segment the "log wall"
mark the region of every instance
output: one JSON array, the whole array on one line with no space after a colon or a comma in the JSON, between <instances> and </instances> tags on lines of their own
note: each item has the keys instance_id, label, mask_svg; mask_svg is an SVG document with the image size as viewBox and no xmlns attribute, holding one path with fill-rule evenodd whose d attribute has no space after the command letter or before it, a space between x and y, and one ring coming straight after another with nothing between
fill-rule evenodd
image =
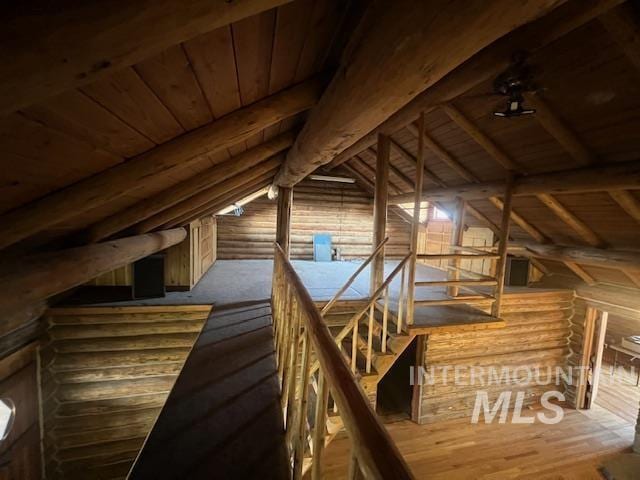
<instances>
[{"instance_id":1,"label":"log wall","mask_svg":"<svg viewBox=\"0 0 640 480\"><path fill-rule=\"evenodd\" d=\"M291 256L295 259L313 259L312 233L331 233L333 246L337 247L343 259L365 258L370 254L372 246L373 218L373 201L366 193L353 184L313 181L304 181L294 187L291 232ZM241 217L227 216L218 217L218 255L220 259L237 259L272 258L276 224L276 202L262 197L244 206L245 213ZM390 240L386 248L386 255L390 257L402 257L408 252L410 225L390 209L388 218L387 231Z\"/></svg>"},{"instance_id":2,"label":"log wall","mask_svg":"<svg viewBox=\"0 0 640 480\"><path fill-rule=\"evenodd\" d=\"M502 391L526 391L525 405L538 402L541 394L549 390L563 391L563 385L555 386L559 379L555 367L565 368L567 362L570 322L573 312L573 291L529 291L521 293L507 293L504 297L501 317L507 322L505 328L497 329L430 334L426 342L424 366L428 373L430 367L434 367L433 385L423 384L418 419L419 423L431 423L437 421L471 416L478 390L487 390L490 403L494 402ZM537 385L535 376L529 382L525 369L515 376L523 381L519 384L503 381L488 385L456 385L454 381L454 368L459 367L461 383L471 384L470 366L481 367L485 369L495 368L499 374L501 367L514 369L518 367L539 368L541 381L550 380L550 385ZM448 381L444 380L444 366L449 366ZM547 376L547 367L551 367L551 377Z\"/></svg>"},{"instance_id":3,"label":"log wall","mask_svg":"<svg viewBox=\"0 0 640 480\"><path fill-rule=\"evenodd\" d=\"M85 307L52 308L46 313L47 335L41 353L45 467L47 479L113 479L125 477L167 397L188 354L210 312L210 306L187 306Z\"/></svg>"}]
</instances>

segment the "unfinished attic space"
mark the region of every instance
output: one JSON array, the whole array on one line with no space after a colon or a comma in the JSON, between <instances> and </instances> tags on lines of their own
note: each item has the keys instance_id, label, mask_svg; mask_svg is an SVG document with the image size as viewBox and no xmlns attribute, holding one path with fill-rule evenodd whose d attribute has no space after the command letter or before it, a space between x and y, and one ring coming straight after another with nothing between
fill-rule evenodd
<instances>
[{"instance_id":1,"label":"unfinished attic space","mask_svg":"<svg viewBox=\"0 0 640 480\"><path fill-rule=\"evenodd\" d=\"M512 480L639 480L640 470L640 0L220 0L60 1L26 0L0 6L0 312L0 480Z\"/></svg>"}]
</instances>

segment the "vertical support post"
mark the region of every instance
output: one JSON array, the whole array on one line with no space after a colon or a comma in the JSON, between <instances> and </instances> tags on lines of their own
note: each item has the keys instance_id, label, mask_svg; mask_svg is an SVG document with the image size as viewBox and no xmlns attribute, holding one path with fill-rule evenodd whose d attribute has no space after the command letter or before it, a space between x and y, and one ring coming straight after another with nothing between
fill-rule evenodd
<instances>
[{"instance_id":1,"label":"vertical support post","mask_svg":"<svg viewBox=\"0 0 640 480\"><path fill-rule=\"evenodd\" d=\"M453 246L462 246L463 241L464 227L465 201L457 196L456 201L455 215L451 242ZM453 269L448 277L452 280L458 280L460 276L459 273L459 269L462 261L458 258L453 260L451 265ZM448 289L448 294L452 297L458 296L459 291L459 287L455 286L450 286Z\"/></svg>"},{"instance_id":2,"label":"vertical support post","mask_svg":"<svg viewBox=\"0 0 640 480\"><path fill-rule=\"evenodd\" d=\"M378 137L375 182L374 204L373 221L373 236L372 249L375 249L385 238L386 232L388 200L389 167L390 145L390 140L388 136L379 133ZM384 276L384 269L385 249L383 247L372 261L370 295L382 284Z\"/></svg>"},{"instance_id":3,"label":"vertical support post","mask_svg":"<svg viewBox=\"0 0 640 480\"><path fill-rule=\"evenodd\" d=\"M406 283L406 264L402 267L401 278L401 282L399 296L398 304L397 323L397 329L396 333L398 334L402 333L403 323L405 289Z\"/></svg>"},{"instance_id":4,"label":"vertical support post","mask_svg":"<svg viewBox=\"0 0 640 480\"><path fill-rule=\"evenodd\" d=\"M294 480L300 480L302 476L304 457L306 436L307 414L307 408L310 373L311 341L307 328L305 326L303 336L303 340L301 366L298 391L298 398L297 415L295 420L297 424L292 431L291 443L294 450Z\"/></svg>"},{"instance_id":5,"label":"vertical support post","mask_svg":"<svg viewBox=\"0 0 640 480\"><path fill-rule=\"evenodd\" d=\"M597 317L597 309L588 305L585 314L585 319L583 328L582 351L580 357L578 384L576 390L575 405L576 409L589 409L591 405L590 400L587 395L588 391L588 375L593 348L593 344L595 329L595 325Z\"/></svg>"},{"instance_id":6,"label":"vertical support post","mask_svg":"<svg viewBox=\"0 0 640 480\"><path fill-rule=\"evenodd\" d=\"M496 277L497 283L494 292L495 300L492 307L492 316L496 317L500 316L502 298L504 287L508 245L509 237L510 221L512 206L513 175L508 172L506 189L504 198L498 252L499 257L496 266Z\"/></svg>"},{"instance_id":7,"label":"vertical support post","mask_svg":"<svg viewBox=\"0 0 640 480\"><path fill-rule=\"evenodd\" d=\"M278 193L276 231L276 241L281 247L285 253L287 259L290 259L290 235L291 219L293 196L293 189L291 188L280 187Z\"/></svg>"},{"instance_id":8,"label":"vertical support post","mask_svg":"<svg viewBox=\"0 0 640 480\"><path fill-rule=\"evenodd\" d=\"M413 218L410 243L411 258L409 264L409 268L407 292L406 325L412 325L414 320L415 281L416 275L417 248L420 225L420 208L422 199L422 195L424 168L424 134L425 126L424 113L421 113L418 123L418 148L416 166L416 174L414 204Z\"/></svg>"},{"instance_id":9,"label":"vertical support post","mask_svg":"<svg viewBox=\"0 0 640 480\"><path fill-rule=\"evenodd\" d=\"M608 312L600 311L600 315L598 327L598 333L596 345L595 359L593 369L593 374L591 394L590 400L592 404L594 403L598 393L600 376L602 365L602 360L608 320Z\"/></svg>"}]
</instances>

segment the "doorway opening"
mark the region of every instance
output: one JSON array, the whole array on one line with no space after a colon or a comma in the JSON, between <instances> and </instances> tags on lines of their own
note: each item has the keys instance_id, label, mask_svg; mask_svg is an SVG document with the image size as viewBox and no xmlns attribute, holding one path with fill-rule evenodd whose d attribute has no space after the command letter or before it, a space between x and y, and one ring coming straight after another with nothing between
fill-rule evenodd
<instances>
[{"instance_id":1,"label":"doorway opening","mask_svg":"<svg viewBox=\"0 0 640 480\"><path fill-rule=\"evenodd\" d=\"M396 360L393 365L378 384L376 408L378 414L386 419L391 420L410 419L412 415L412 401L414 393L414 386L410 383L412 368L419 362L417 358L418 350L417 346L419 337L415 337L411 342Z\"/></svg>"}]
</instances>

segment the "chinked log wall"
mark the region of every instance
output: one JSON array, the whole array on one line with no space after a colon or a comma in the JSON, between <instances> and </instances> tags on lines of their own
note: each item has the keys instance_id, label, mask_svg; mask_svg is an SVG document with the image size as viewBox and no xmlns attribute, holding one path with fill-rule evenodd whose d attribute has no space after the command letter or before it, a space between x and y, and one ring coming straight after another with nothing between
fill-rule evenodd
<instances>
[{"instance_id":1,"label":"chinked log wall","mask_svg":"<svg viewBox=\"0 0 640 480\"><path fill-rule=\"evenodd\" d=\"M513 391L510 406L514 404L516 392L526 391L525 405L538 402L542 393L551 390L563 391L563 384L557 385L556 367L565 368L567 363L570 323L573 313L573 291L551 291L531 292L524 293L507 293L504 297L501 317L506 321L506 328L450 333L435 333L428 336L423 364L429 373L429 367L434 367L434 385L425 384L422 388L422 399L419 418L420 423L429 423L444 420L471 416L478 390L486 390L492 406L502 391ZM457 365L460 369L459 380L464 383L471 383L469 366L482 367L487 373L490 368L495 368L499 375L502 367L508 367L512 373L518 367L539 368L541 382L549 381L549 385L536 385L536 369L530 382L527 377L524 368L514 376L524 379L521 384L515 384L502 381L498 384L488 385L454 385L454 369ZM447 385L443 378L443 366L449 366ZM547 375L547 367L551 368L551 379Z\"/></svg>"},{"instance_id":2,"label":"chinked log wall","mask_svg":"<svg viewBox=\"0 0 640 480\"><path fill-rule=\"evenodd\" d=\"M45 318L48 324L47 337L41 352L45 466L47 479L112 479L125 477L166 399L189 352L209 314L211 306L186 306L86 307L55 308L48 311Z\"/></svg>"},{"instance_id":3,"label":"chinked log wall","mask_svg":"<svg viewBox=\"0 0 640 480\"><path fill-rule=\"evenodd\" d=\"M364 258L370 254L373 228L373 200L353 184L313 181L302 181L294 190L291 236L292 247L291 256L295 259L313 259L313 233L331 233L333 246L338 248L343 259ZM245 206L245 213L239 217L228 216L218 217L218 259L272 258L276 224L276 202L263 197ZM386 256L391 257L402 257L408 252L410 225L390 210L388 219L387 234L391 239L386 246Z\"/></svg>"}]
</instances>

